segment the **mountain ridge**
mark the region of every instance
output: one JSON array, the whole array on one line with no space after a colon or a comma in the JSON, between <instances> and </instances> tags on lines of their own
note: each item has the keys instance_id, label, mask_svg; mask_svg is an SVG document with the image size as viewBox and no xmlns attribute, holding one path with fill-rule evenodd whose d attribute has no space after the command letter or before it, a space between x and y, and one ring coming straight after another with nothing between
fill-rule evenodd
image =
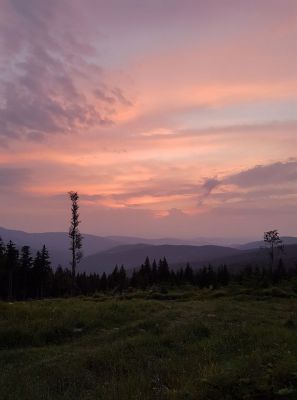
<instances>
[{"instance_id":1,"label":"mountain ridge","mask_svg":"<svg viewBox=\"0 0 297 400\"><path fill-rule=\"evenodd\" d=\"M205 261L224 256L229 256L237 254L241 252L240 250L228 247L211 245L200 246L182 245L154 245L138 244L136 245L130 245L120 246L101 252L89 256L83 259L79 267L80 271L95 272L101 273L104 272L109 272L114 268L116 264L120 265L124 265L127 270L139 267L143 263L145 258L149 257L152 262L154 258L157 262L165 256L169 264L183 264L194 261Z\"/></svg>"},{"instance_id":2,"label":"mountain ridge","mask_svg":"<svg viewBox=\"0 0 297 400\"><path fill-rule=\"evenodd\" d=\"M196 245L196 240L201 242L211 240L203 237L190 240L171 238L148 239L126 236L100 236L89 234L84 234L83 246L84 256L79 267L79 271L92 272L110 272L116 264L123 264L128 268L135 268L143 263L146 256L158 260L165 256L174 268L189 261L194 268L210 263L214 264L225 263L229 265L242 265L246 263L266 262L266 253L259 249L264 246L264 241L255 241L231 246L211 244ZM14 230L0 227L0 235L6 243L11 239L19 248L24 245L29 245L32 249L33 254L45 244L49 251L53 267L60 265L68 268L70 264L69 240L67 232L52 232L30 233L20 230ZM286 247L297 244L297 237L289 236L283 236L282 238ZM292 265L295 254L291 247L291 258L284 256ZM123 242L126 238L127 243Z\"/></svg>"}]
</instances>

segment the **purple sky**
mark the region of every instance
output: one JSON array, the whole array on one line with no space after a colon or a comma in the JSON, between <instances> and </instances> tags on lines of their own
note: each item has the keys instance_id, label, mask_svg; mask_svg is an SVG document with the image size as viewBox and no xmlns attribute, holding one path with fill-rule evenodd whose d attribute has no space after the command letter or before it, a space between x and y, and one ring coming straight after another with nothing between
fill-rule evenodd
<instances>
[{"instance_id":1,"label":"purple sky","mask_svg":"<svg viewBox=\"0 0 297 400\"><path fill-rule=\"evenodd\" d=\"M297 235L297 0L157 0L146 1L136 0L0 0L0 225L30 231L67 230L69 222L69 202L66 192L75 189L81 194L81 230L102 235L121 234L155 237L166 236L182 237L215 236L261 237L264 230L279 228L280 234Z\"/></svg>"}]
</instances>

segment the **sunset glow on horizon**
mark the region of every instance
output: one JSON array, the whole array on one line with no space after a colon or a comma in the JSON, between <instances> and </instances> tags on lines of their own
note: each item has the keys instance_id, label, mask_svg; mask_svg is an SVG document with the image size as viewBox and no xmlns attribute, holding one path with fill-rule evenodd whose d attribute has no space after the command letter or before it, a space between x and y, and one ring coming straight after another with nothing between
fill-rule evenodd
<instances>
[{"instance_id":1,"label":"sunset glow on horizon","mask_svg":"<svg viewBox=\"0 0 297 400\"><path fill-rule=\"evenodd\" d=\"M0 44L1 48L0 91L0 181L1 193L0 226L29 231L52 231L67 230L69 209L67 191L76 190L80 195L81 229L85 232L103 235L124 235L186 237L210 236L217 237L260 237L263 231L276 228L284 235L297 235L297 2L293 0L184 0L143 1L137 0L51 0L0 0Z\"/></svg>"}]
</instances>

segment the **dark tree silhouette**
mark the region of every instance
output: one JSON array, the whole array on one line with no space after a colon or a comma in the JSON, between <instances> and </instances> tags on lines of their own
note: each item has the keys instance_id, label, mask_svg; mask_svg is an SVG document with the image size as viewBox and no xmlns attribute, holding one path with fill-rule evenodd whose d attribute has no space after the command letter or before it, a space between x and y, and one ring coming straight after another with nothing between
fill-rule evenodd
<instances>
[{"instance_id":1,"label":"dark tree silhouette","mask_svg":"<svg viewBox=\"0 0 297 400\"><path fill-rule=\"evenodd\" d=\"M33 270L34 283L35 289L35 297L42 298L46 296L48 291L49 285L49 281L51 273L50 263L48 251L44 244L41 251L37 251L34 261L32 270Z\"/></svg>"},{"instance_id":2,"label":"dark tree silhouette","mask_svg":"<svg viewBox=\"0 0 297 400\"><path fill-rule=\"evenodd\" d=\"M2 239L2 237L0 237L0 258L2 258L4 256L5 252L5 245Z\"/></svg>"},{"instance_id":3,"label":"dark tree silhouette","mask_svg":"<svg viewBox=\"0 0 297 400\"><path fill-rule=\"evenodd\" d=\"M12 300L14 296L13 290L14 292L14 277L18 264L18 251L16 248L15 244L11 241L8 242L6 249L6 267L8 274L8 300Z\"/></svg>"},{"instance_id":4,"label":"dark tree silhouette","mask_svg":"<svg viewBox=\"0 0 297 400\"><path fill-rule=\"evenodd\" d=\"M75 282L76 271L76 267L82 257L82 253L81 249L82 247L82 236L79 230L79 226L80 222L79 217L79 207L78 203L79 197L78 193L73 191L68 192L71 202L71 219L69 231L69 235L71 243L70 249L72 254L71 268L72 270L73 286Z\"/></svg>"},{"instance_id":5,"label":"dark tree silhouette","mask_svg":"<svg viewBox=\"0 0 297 400\"><path fill-rule=\"evenodd\" d=\"M11 241L5 245L0 238L0 299L9 301L31 299L41 299L47 297L61 297L77 295L92 295L99 291L109 292L115 295L119 294L126 290L130 292L131 288L150 289L150 294L159 289L166 292L169 287L179 287L190 284L199 288L206 288L213 289L226 286L231 282L241 285L246 285L256 287L263 287L286 280L296 279L297 275L296 268L292 268L291 262L287 266L280 257L278 263L272 271L257 265L249 264L244 267L228 269L227 265L214 266L210 265L197 269L193 269L188 262L185 267L171 269L165 257L161 258L158 263L154 259L152 264L147 256L142 265L133 270L132 274L126 271L124 266L116 266L109 275L104 272L101 276L97 273L78 273L74 275L70 269L59 266L55 271L51 267L49 254L45 246L37 252L33 262L29 246L22 246L20 258L15 244ZM269 231L265 237L270 252L275 252L283 248L277 231ZM275 261L275 254L270 254L270 260Z\"/></svg>"},{"instance_id":6,"label":"dark tree silhouette","mask_svg":"<svg viewBox=\"0 0 297 400\"><path fill-rule=\"evenodd\" d=\"M162 258L164 259L160 259L158 266L158 278L160 282L165 282L170 281L170 274L169 267L167 261L165 257Z\"/></svg>"},{"instance_id":7,"label":"dark tree silhouette","mask_svg":"<svg viewBox=\"0 0 297 400\"><path fill-rule=\"evenodd\" d=\"M184 278L187 283L189 283L193 284L194 280L194 276L192 268L191 268L189 263L187 263L184 273Z\"/></svg>"},{"instance_id":8,"label":"dark tree silhouette","mask_svg":"<svg viewBox=\"0 0 297 400\"><path fill-rule=\"evenodd\" d=\"M284 251L284 246L282 241L279 236L278 230L273 230L265 232L264 233L264 242L268 251L269 256L270 260L270 271L272 277L274 264L276 253L277 252L283 253Z\"/></svg>"},{"instance_id":9,"label":"dark tree silhouette","mask_svg":"<svg viewBox=\"0 0 297 400\"><path fill-rule=\"evenodd\" d=\"M158 273L158 269L157 264L155 259L154 258L152 265L151 279L153 284L157 283Z\"/></svg>"},{"instance_id":10,"label":"dark tree silhouette","mask_svg":"<svg viewBox=\"0 0 297 400\"><path fill-rule=\"evenodd\" d=\"M23 246L21 250L21 253L19 265L20 270L19 271L19 284L21 289L21 293L20 294L22 299L26 298L28 293L29 287L28 288L31 270L33 263L33 259L31 255L30 247L28 246Z\"/></svg>"},{"instance_id":11,"label":"dark tree silhouette","mask_svg":"<svg viewBox=\"0 0 297 400\"><path fill-rule=\"evenodd\" d=\"M101 290L105 291L107 288L107 277L105 271L101 277L101 279L100 286Z\"/></svg>"}]
</instances>

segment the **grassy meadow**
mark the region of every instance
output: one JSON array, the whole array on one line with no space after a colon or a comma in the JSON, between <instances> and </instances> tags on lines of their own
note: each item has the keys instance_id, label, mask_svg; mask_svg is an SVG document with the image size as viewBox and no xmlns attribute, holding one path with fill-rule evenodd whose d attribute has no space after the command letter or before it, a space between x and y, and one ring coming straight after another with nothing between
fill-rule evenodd
<instances>
[{"instance_id":1,"label":"grassy meadow","mask_svg":"<svg viewBox=\"0 0 297 400\"><path fill-rule=\"evenodd\" d=\"M223 290L202 290L185 287L181 290L134 292L115 296L99 294L89 297L8 303L0 302L0 400L129 400L166 399L187 400L260 399L297 399L297 290L291 286L255 289L234 286Z\"/></svg>"}]
</instances>

